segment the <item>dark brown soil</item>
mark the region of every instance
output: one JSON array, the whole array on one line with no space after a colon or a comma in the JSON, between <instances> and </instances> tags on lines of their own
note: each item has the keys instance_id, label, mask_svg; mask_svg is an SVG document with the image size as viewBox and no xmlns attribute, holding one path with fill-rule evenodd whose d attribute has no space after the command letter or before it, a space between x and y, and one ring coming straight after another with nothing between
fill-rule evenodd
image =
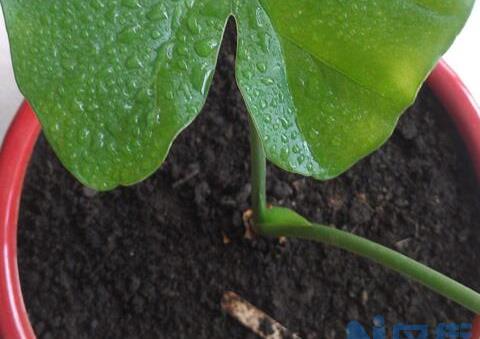
<instances>
[{"instance_id":1,"label":"dark brown soil","mask_svg":"<svg viewBox=\"0 0 480 339\"><path fill-rule=\"evenodd\" d=\"M64 170L42 137L37 145L28 174L21 207L19 242L19 263L24 295L34 328L41 338L246 338L254 336L220 311L220 298L225 291L233 290L305 338L345 338L345 325L354 318L371 327L373 315L383 314L389 326L398 322L429 323L471 320L471 313L422 287L371 262L339 250L308 241L290 240L284 247L274 239L257 238L251 241L243 238L242 212L249 207L249 155L247 114L233 77L233 36L230 32L207 104L199 119L176 141L166 164L151 178L135 186L98 194L83 187ZM313 220L342 228L391 246L480 291L480 226L480 195L463 147L446 114L425 88L414 107L405 114L391 140L380 150L337 179L323 183L269 168L268 190L271 202L292 207ZM227 245L224 236L231 240Z\"/></svg>"}]
</instances>

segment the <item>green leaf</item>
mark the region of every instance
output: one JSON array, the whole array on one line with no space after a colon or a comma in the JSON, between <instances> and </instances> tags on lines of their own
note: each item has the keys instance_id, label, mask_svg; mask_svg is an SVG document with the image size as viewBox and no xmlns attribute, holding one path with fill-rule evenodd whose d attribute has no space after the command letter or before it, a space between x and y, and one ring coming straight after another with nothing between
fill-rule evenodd
<instances>
[{"instance_id":1,"label":"green leaf","mask_svg":"<svg viewBox=\"0 0 480 339\"><path fill-rule=\"evenodd\" d=\"M17 82L39 117L46 135L62 162L80 181L97 189L110 189L119 184L131 184L143 179L159 167L165 158L172 141L197 115L204 103L213 75L219 47L226 21L230 13L230 1L208 0L200 1L86 0L3 0L3 5L11 44Z\"/></svg>"},{"instance_id":2,"label":"green leaf","mask_svg":"<svg viewBox=\"0 0 480 339\"><path fill-rule=\"evenodd\" d=\"M399 116L413 100L423 80L463 26L474 0L368 0L350 1L328 0L71 0L0 0L7 22L17 82L39 117L47 137L64 165L84 184L103 190L140 181L157 169L165 159L173 140L197 115L203 106L212 78L226 21L231 14L236 18L239 35L236 71L238 83L270 161L287 170L325 180L338 175L358 160L380 146L390 135Z\"/></svg>"},{"instance_id":3,"label":"green leaf","mask_svg":"<svg viewBox=\"0 0 480 339\"><path fill-rule=\"evenodd\" d=\"M421 84L438 59L448 47L468 17L473 1L467 0L365 0L361 1L317 0L299 0L293 1L263 0L249 7L257 7L256 11L239 17L240 43L237 70L238 81L265 147L267 158L286 170L325 179L337 176L357 161L380 146L391 134L400 114L412 103ZM257 70L252 69L251 64L257 65ZM241 20L249 15L251 20Z\"/></svg>"}]
</instances>

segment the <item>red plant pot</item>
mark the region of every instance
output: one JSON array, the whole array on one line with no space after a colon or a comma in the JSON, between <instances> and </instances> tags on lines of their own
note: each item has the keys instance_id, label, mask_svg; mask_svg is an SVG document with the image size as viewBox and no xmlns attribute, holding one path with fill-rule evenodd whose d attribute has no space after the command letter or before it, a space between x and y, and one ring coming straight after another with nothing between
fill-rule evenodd
<instances>
[{"instance_id":1,"label":"red plant pot","mask_svg":"<svg viewBox=\"0 0 480 339\"><path fill-rule=\"evenodd\" d=\"M17 262L17 226L19 206L24 178L32 152L40 131L40 125L28 103L23 103L6 136L0 152L0 245L1 249L0 260L0 338L13 339L19 338L24 339L35 338L23 300L19 278ZM428 84L453 119L468 148L477 175L480 180L480 109L475 103L469 92L457 76L444 62L440 62L434 70L428 79ZM472 339L480 339L480 315L473 322L473 334Z\"/></svg>"}]
</instances>

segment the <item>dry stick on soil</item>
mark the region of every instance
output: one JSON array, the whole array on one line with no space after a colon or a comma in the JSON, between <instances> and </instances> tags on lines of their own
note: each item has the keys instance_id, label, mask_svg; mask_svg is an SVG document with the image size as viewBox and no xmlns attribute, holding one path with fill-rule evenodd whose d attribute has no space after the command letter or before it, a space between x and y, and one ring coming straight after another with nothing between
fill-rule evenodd
<instances>
[{"instance_id":1,"label":"dry stick on soil","mask_svg":"<svg viewBox=\"0 0 480 339\"><path fill-rule=\"evenodd\" d=\"M267 339L285 339L289 338L294 339L300 339L300 336L291 332L275 320L233 292L229 291L224 293L221 304L224 311L237 320L247 328L261 337Z\"/></svg>"},{"instance_id":2,"label":"dry stick on soil","mask_svg":"<svg viewBox=\"0 0 480 339\"><path fill-rule=\"evenodd\" d=\"M192 179L200 173L198 168L196 169L195 169L184 177L185 178L180 179L177 181L173 183L172 188L177 188L180 186L181 186Z\"/></svg>"}]
</instances>

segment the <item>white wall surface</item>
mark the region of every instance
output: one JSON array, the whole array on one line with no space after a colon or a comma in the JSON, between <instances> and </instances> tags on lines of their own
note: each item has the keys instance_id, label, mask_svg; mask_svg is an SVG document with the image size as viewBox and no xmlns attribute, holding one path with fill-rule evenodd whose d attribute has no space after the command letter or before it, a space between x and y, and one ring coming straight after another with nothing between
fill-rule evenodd
<instances>
[{"instance_id":1,"label":"white wall surface","mask_svg":"<svg viewBox=\"0 0 480 339\"><path fill-rule=\"evenodd\" d=\"M472 13L464 29L450 49L444 56L445 59L461 78L476 100L477 104L480 104L480 0L477 0Z\"/></svg>"},{"instance_id":2,"label":"white wall surface","mask_svg":"<svg viewBox=\"0 0 480 339\"><path fill-rule=\"evenodd\" d=\"M480 0L476 4L473 12L464 30L455 43L445 56L447 61L461 77L476 99L478 104L480 101ZM5 30L3 16L0 9L0 143L11 120L21 102L22 98L15 83L11 66L8 43Z\"/></svg>"},{"instance_id":3,"label":"white wall surface","mask_svg":"<svg viewBox=\"0 0 480 339\"><path fill-rule=\"evenodd\" d=\"M9 51L8 40L7 40L3 16L0 8L0 144L3 139L4 134L14 114L21 103L22 97L16 85L13 74Z\"/></svg>"}]
</instances>

